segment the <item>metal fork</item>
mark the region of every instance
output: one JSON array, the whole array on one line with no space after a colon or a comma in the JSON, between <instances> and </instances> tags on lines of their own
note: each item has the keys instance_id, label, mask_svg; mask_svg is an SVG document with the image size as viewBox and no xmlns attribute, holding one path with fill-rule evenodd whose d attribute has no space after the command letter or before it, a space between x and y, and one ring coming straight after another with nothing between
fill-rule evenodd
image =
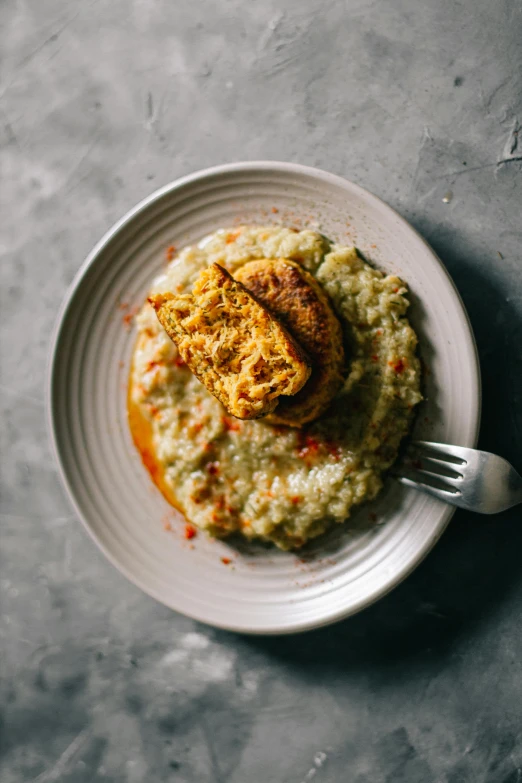
<instances>
[{"instance_id":1,"label":"metal fork","mask_svg":"<svg viewBox=\"0 0 522 783\"><path fill-rule=\"evenodd\" d=\"M437 497L450 504L483 514L494 514L514 506L522 502L522 478L506 460L494 454L469 448L424 441L416 441L411 444L405 458L391 473L400 483Z\"/></svg>"}]
</instances>

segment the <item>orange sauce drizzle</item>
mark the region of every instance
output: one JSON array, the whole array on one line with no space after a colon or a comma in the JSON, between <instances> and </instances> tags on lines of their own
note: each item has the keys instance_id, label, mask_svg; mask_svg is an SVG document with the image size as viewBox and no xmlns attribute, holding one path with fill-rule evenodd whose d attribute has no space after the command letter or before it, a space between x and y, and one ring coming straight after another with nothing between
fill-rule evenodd
<instances>
[{"instance_id":1,"label":"orange sauce drizzle","mask_svg":"<svg viewBox=\"0 0 522 783\"><path fill-rule=\"evenodd\" d=\"M152 440L152 425L149 419L144 415L137 404L132 401L132 383L129 377L129 390L127 398L127 406L129 426L134 443L153 482L168 502L179 511L182 511L172 490L165 480L164 468L158 461L155 455Z\"/></svg>"}]
</instances>

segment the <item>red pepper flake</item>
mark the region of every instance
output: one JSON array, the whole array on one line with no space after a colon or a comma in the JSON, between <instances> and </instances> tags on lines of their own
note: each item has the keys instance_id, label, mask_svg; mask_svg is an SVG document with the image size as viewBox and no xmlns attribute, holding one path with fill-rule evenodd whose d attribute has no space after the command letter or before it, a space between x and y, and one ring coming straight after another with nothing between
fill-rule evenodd
<instances>
[{"instance_id":1,"label":"red pepper flake","mask_svg":"<svg viewBox=\"0 0 522 783\"><path fill-rule=\"evenodd\" d=\"M238 431L240 430L240 426L238 422L234 422L234 421L223 415L222 419L222 423L224 427L225 431Z\"/></svg>"},{"instance_id":2,"label":"red pepper flake","mask_svg":"<svg viewBox=\"0 0 522 783\"><path fill-rule=\"evenodd\" d=\"M388 363L394 370L397 374L401 374L404 370L406 368L406 364L404 360L400 359L397 361L391 361Z\"/></svg>"},{"instance_id":3,"label":"red pepper flake","mask_svg":"<svg viewBox=\"0 0 522 783\"><path fill-rule=\"evenodd\" d=\"M326 446L328 452L337 462L340 458L341 454L342 453L340 448L334 444L330 443L329 442Z\"/></svg>"},{"instance_id":4,"label":"red pepper flake","mask_svg":"<svg viewBox=\"0 0 522 783\"><path fill-rule=\"evenodd\" d=\"M291 499L292 504L296 504L295 505L301 502L301 497L299 496L292 496Z\"/></svg>"},{"instance_id":5,"label":"red pepper flake","mask_svg":"<svg viewBox=\"0 0 522 783\"><path fill-rule=\"evenodd\" d=\"M397 287L393 289L393 293L398 293L399 291L399 287L398 289Z\"/></svg>"},{"instance_id":6,"label":"red pepper flake","mask_svg":"<svg viewBox=\"0 0 522 783\"><path fill-rule=\"evenodd\" d=\"M141 307L137 306L129 310L129 303L122 303L118 306L120 310L127 310L126 314L124 315L122 320L127 329L130 328L132 321L137 313L138 313L140 308Z\"/></svg>"},{"instance_id":7,"label":"red pepper flake","mask_svg":"<svg viewBox=\"0 0 522 783\"><path fill-rule=\"evenodd\" d=\"M275 207L272 207L272 210L271 210L273 214L277 214L279 211L279 209Z\"/></svg>"},{"instance_id":8,"label":"red pepper flake","mask_svg":"<svg viewBox=\"0 0 522 783\"><path fill-rule=\"evenodd\" d=\"M170 245L166 250L166 258L167 262L171 262L176 254L177 251L175 246L174 245Z\"/></svg>"},{"instance_id":9,"label":"red pepper flake","mask_svg":"<svg viewBox=\"0 0 522 783\"><path fill-rule=\"evenodd\" d=\"M379 358L378 355L375 354L371 356L372 361L374 362L378 362Z\"/></svg>"},{"instance_id":10,"label":"red pepper flake","mask_svg":"<svg viewBox=\"0 0 522 783\"><path fill-rule=\"evenodd\" d=\"M192 525L188 524L186 526L185 524L185 529L184 533L185 539L189 540L197 536L197 532L196 530Z\"/></svg>"},{"instance_id":11,"label":"red pepper flake","mask_svg":"<svg viewBox=\"0 0 522 783\"><path fill-rule=\"evenodd\" d=\"M231 233L227 234L226 240L226 244L230 244L236 241L239 236L241 232L242 231L238 231Z\"/></svg>"},{"instance_id":12,"label":"red pepper flake","mask_svg":"<svg viewBox=\"0 0 522 783\"><path fill-rule=\"evenodd\" d=\"M219 462L208 462L205 467L205 468L210 475L217 475L219 472Z\"/></svg>"},{"instance_id":13,"label":"red pepper flake","mask_svg":"<svg viewBox=\"0 0 522 783\"><path fill-rule=\"evenodd\" d=\"M303 436L300 432L299 434L298 451L298 456L302 458L313 455L317 453L321 445L319 441L311 436L307 435Z\"/></svg>"},{"instance_id":14,"label":"red pepper flake","mask_svg":"<svg viewBox=\"0 0 522 783\"><path fill-rule=\"evenodd\" d=\"M226 557L221 557L221 562L226 565L229 565L232 561L230 558Z\"/></svg>"},{"instance_id":15,"label":"red pepper flake","mask_svg":"<svg viewBox=\"0 0 522 783\"><path fill-rule=\"evenodd\" d=\"M174 362L175 366L179 367L183 367L186 366L184 361L179 354L178 355L174 360Z\"/></svg>"},{"instance_id":16,"label":"red pepper flake","mask_svg":"<svg viewBox=\"0 0 522 783\"><path fill-rule=\"evenodd\" d=\"M153 361L148 362L147 367L146 365L145 371L148 372L160 366L160 363L156 361L153 360Z\"/></svg>"}]
</instances>

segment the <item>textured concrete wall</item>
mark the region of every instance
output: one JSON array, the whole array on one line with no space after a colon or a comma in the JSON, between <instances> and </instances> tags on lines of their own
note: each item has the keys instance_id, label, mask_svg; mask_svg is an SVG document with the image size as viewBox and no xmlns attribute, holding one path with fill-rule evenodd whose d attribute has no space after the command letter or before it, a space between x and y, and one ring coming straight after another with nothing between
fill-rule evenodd
<instances>
[{"instance_id":1,"label":"textured concrete wall","mask_svg":"<svg viewBox=\"0 0 522 783\"><path fill-rule=\"evenodd\" d=\"M522 781L522 521L520 508L491 519L458 512L440 544L409 580L374 608L331 629L297 638L250 639L208 629L167 611L130 585L105 561L82 531L61 491L49 452L44 413L44 375L50 333L61 298L84 257L103 232L141 197L175 177L212 164L241 159L275 158L317 165L350 178L384 198L420 230L446 262L470 311L480 350L484 376L484 415L481 446L502 453L522 469L522 136L522 5L514 0L278 0L3 0L0 10L2 64L0 110L2 157L0 185L2 303L1 622L3 739L0 772L2 783L179 781L183 783L385 783L516 783Z\"/></svg>"}]
</instances>

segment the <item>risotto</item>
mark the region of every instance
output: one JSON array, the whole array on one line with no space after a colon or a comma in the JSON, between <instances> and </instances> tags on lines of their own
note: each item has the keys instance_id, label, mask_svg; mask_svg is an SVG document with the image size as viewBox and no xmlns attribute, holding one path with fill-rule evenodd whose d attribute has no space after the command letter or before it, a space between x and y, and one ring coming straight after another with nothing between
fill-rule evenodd
<instances>
[{"instance_id":1,"label":"risotto","mask_svg":"<svg viewBox=\"0 0 522 783\"><path fill-rule=\"evenodd\" d=\"M152 284L151 293L190 291L201 269L216 261L231 273L253 259L286 258L297 262L312 274L326 292L343 327L346 358L343 384L326 413L300 429L272 425L262 420L241 421L230 416L181 361L176 348L159 323L151 306L147 302L137 317L138 335L133 357L129 387L129 420L133 438L153 479L171 504L175 505L190 523L218 538L237 531L247 538L269 541L284 549L298 548L334 524L346 521L353 507L374 498L382 487L382 474L396 459L400 442L409 430L416 404L421 400L419 362L416 356L417 338L405 316L408 306L406 285L396 276L385 276L365 262L354 248L334 244L316 231L296 231L280 227L244 227L215 232L196 246L186 247L168 266L165 273Z\"/></svg>"}]
</instances>

